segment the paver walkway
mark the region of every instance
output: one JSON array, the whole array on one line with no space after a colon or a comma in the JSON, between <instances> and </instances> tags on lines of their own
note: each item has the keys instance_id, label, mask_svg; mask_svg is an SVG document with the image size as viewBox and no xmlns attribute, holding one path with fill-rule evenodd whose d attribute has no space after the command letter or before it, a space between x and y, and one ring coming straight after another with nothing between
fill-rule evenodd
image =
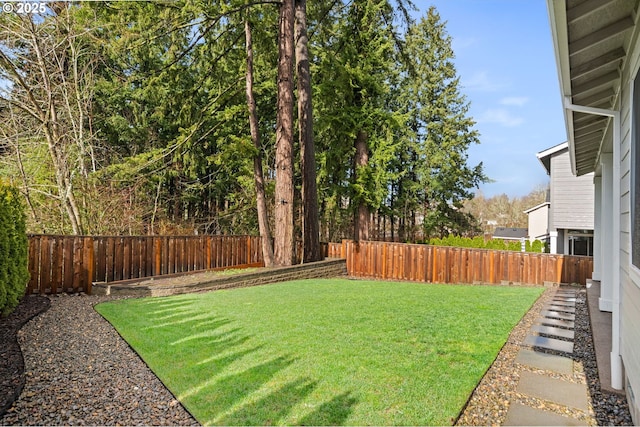
<instances>
[{"instance_id":1,"label":"paver walkway","mask_svg":"<svg viewBox=\"0 0 640 427\"><path fill-rule=\"evenodd\" d=\"M569 287L560 287L543 309L523 341L523 345L516 358L516 363L523 366L516 392L523 396L527 402L544 402L536 407L516 402L510 403L504 425L550 425L571 426L588 424L583 420L569 415L564 416L541 407L567 408L567 414L583 413L587 418L590 410L588 387L585 383L574 379L574 362L571 356L573 349L575 310L577 290Z\"/></svg>"}]
</instances>

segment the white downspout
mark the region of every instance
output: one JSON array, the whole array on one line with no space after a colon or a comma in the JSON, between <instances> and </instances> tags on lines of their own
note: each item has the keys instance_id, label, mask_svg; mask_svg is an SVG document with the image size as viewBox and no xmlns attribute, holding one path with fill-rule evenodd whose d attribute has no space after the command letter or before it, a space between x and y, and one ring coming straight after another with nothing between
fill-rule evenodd
<instances>
[{"instance_id":1,"label":"white downspout","mask_svg":"<svg viewBox=\"0 0 640 427\"><path fill-rule=\"evenodd\" d=\"M572 104L570 97L564 97L564 104L565 109L577 112L609 117L613 118L613 179L612 198L613 202L612 240L613 254L615 261L612 273L612 302L613 306L612 317L612 350L610 355L611 365L611 387L619 390L623 389L623 370L620 352L620 271L619 253L620 249L620 205L621 199L620 178L620 156L621 130L620 111L610 110Z\"/></svg>"}]
</instances>

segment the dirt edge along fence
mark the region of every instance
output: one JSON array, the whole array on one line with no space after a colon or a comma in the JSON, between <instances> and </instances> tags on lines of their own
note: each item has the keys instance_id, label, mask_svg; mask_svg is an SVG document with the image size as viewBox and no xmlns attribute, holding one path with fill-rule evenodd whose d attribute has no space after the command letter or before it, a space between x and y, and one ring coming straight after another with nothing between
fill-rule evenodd
<instances>
[{"instance_id":1,"label":"dirt edge along fence","mask_svg":"<svg viewBox=\"0 0 640 427\"><path fill-rule=\"evenodd\" d=\"M67 292L81 292L90 293L92 282L107 282L188 272L215 268L259 265L263 263L259 237L253 236L83 236L29 235L29 260L30 280L27 287L27 293L53 294Z\"/></svg>"},{"instance_id":2,"label":"dirt edge along fence","mask_svg":"<svg viewBox=\"0 0 640 427\"><path fill-rule=\"evenodd\" d=\"M591 277L593 269L593 257L505 251L384 242L362 241L358 243L345 239L340 243L328 243L325 255L331 257L346 258L349 276L393 280L400 280L436 283L480 283L499 284L504 282L542 285L546 282L585 284Z\"/></svg>"}]
</instances>

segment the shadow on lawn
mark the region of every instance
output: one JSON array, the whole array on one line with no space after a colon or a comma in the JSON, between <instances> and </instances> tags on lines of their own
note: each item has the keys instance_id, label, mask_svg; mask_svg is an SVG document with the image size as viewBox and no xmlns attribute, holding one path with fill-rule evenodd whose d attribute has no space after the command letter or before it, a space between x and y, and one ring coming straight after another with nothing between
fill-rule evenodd
<instances>
[{"instance_id":1,"label":"shadow on lawn","mask_svg":"<svg viewBox=\"0 0 640 427\"><path fill-rule=\"evenodd\" d=\"M317 382L306 378L301 378L289 382L257 400L246 404L235 410L229 415L208 420L205 424L210 425L274 425L282 423L283 419L293 408L307 397L317 387ZM340 425L347 420L357 402L350 392L346 392L322 404L313 411L294 424L301 425L319 426ZM233 382L240 378L232 378Z\"/></svg>"},{"instance_id":2,"label":"shadow on lawn","mask_svg":"<svg viewBox=\"0 0 640 427\"><path fill-rule=\"evenodd\" d=\"M350 394L352 392L345 392L324 403L311 413L307 415L298 422L299 425L310 426L342 425L347 420L358 400Z\"/></svg>"},{"instance_id":3,"label":"shadow on lawn","mask_svg":"<svg viewBox=\"0 0 640 427\"><path fill-rule=\"evenodd\" d=\"M154 352L170 352L171 356L156 359L161 369L155 370L160 378L198 420L204 424L233 425L271 425L279 423L300 403L316 389L318 382L310 378L290 378L283 383L273 382L275 376L295 363L295 356L261 352L268 349L265 344L251 343L254 337L243 333L241 328L234 327L232 320L194 309L190 299L177 301L157 299L145 301L143 305L154 305L141 329L148 332L148 340L153 340L153 336L162 336L163 347L155 347ZM340 425L346 421L358 401L347 391L318 406L296 423L303 425ZM253 393L259 393L259 398L251 399ZM238 362L235 372L232 366Z\"/></svg>"},{"instance_id":4,"label":"shadow on lawn","mask_svg":"<svg viewBox=\"0 0 640 427\"><path fill-rule=\"evenodd\" d=\"M308 379L297 379L286 384L278 389L255 401L244 405L229 415L220 419L216 419L211 422L220 425L271 425L278 424L280 419L289 413L294 406L312 392L316 386L317 382L312 382Z\"/></svg>"}]
</instances>

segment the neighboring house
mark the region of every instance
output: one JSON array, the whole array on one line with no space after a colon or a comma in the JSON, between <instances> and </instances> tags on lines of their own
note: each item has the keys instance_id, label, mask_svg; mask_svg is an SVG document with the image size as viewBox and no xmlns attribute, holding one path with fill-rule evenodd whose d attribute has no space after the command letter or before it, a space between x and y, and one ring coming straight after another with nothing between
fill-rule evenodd
<instances>
[{"instance_id":1,"label":"neighboring house","mask_svg":"<svg viewBox=\"0 0 640 427\"><path fill-rule=\"evenodd\" d=\"M548 245L550 244L549 225L549 218L550 202L545 202L525 211L528 216L528 237L531 242L539 240Z\"/></svg>"},{"instance_id":2,"label":"neighboring house","mask_svg":"<svg viewBox=\"0 0 640 427\"><path fill-rule=\"evenodd\" d=\"M607 0L576 2L572 0L547 0L568 138L568 147L572 171L577 177L594 172L595 203L594 252L594 267L593 278L600 281L599 310L611 312L611 387L625 390L635 425L640 422L640 311L640 58L639 27L637 23L640 0Z\"/></svg>"},{"instance_id":3,"label":"neighboring house","mask_svg":"<svg viewBox=\"0 0 640 427\"><path fill-rule=\"evenodd\" d=\"M526 228L497 227L494 232L492 238L497 239L508 241L520 241L527 237L528 231Z\"/></svg>"},{"instance_id":4,"label":"neighboring house","mask_svg":"<svg viewBox=\"0 0 640 427\"><path fill-rule=\"evenodd\" d=\"M594 202L593 172L577 177L572 174L568 142L563 143L537 153L537 157L550 177L549 189L548 234L549 252L556 254L581 255L593 256ZM542 216L537 210L532 213Z\"/></svg>"}]
</instances>

